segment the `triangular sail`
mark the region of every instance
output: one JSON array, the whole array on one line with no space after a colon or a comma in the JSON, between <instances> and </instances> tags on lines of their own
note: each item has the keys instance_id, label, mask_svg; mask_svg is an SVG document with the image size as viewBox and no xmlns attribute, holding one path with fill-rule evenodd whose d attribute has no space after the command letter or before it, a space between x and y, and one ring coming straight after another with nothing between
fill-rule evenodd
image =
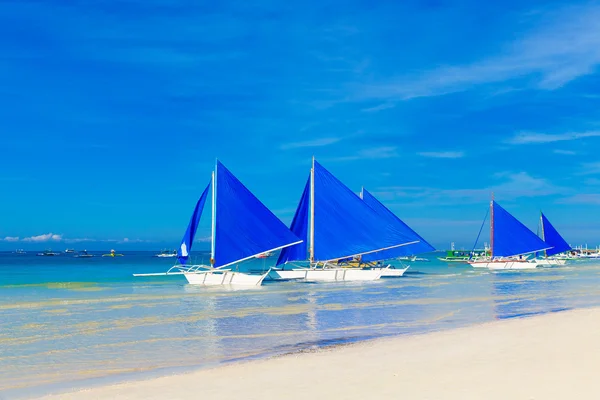
<instances>
[{"instance_id":1,"label":"triangular sail","mask_svg":"<svg viewBox=\"0 0 600 400\"><path fill-rule=\"evenodd\" d=\"M214 258L214 268L223 267L247 259L264 252L276 250L302 242L229 171L217 160L216 179Z\"/></svg>"},{"instance_id":2,"label":"triangular sail","mask_svg":"<svg viewBox=\"0 0 600 400\"><path fill-rule=\"evenodd\" d=\"M566 251L571 250L571 247L558 232L549 221L543 213L541 213L543 240L550 246L554 246L550 249L546 250L546 255L550 256L561 253Z\"/></svg>"},{"instance_id":3,"label":"triangular sail","mask_svg":"<svg viewBox=\"0 0 600 400\"><path fill-rule=\"evenodd\" d=\"M290 261L306 260L308 252L308 236L309 216L310 194L310 176L304 189L301 199L296 211L290 227L291 231L299 238L304 241L302 243L292 246L283 249L280 254L276 265L280 265Z\"/></svg>"},{"instance_id":4,"label":"triangular sail","mask_svg":"<svg viewBox=\"0 0 600 400\"><path fill-rule=\"evenodd\" d=\"M181 244L177 252L177 259L180 264L185 265L189 257L197 229L203 210L209 190L211 186L211 181L202 194L197 203L185 233L182 239Z\"/></svg>"},{"instance_id":5,"label":"triangular sail","mask_svg":"<svg viewBox=\"0 0 600 400\"><path fill-rule=\"evenodd\" d=\"M403 256L409 256L433 251L436 249L426 241L377 199L365 189L362 190L362 200L382 217L387 220L392 224L396 224L399 230L409 237L420 242L413 244L394 248L374 253L366 254L362 257L362 261L368 262L395 258Z\"/></svg>"},{"instance_id":6,"label":"triangular sail","mask_svg":"<svg viewBox=\"0 0 600 400\"><path fill-rule=\"evenodd\" d=\"M493 210L493 257L507 257L525 254L552 248L524 225L494 201L492 202Z\"/></svg>"},{"instance_id":7,"label":"triangular sail","mask_svg":"<svg viewBox=\"0 0 600 400\"><path fill-rule=\"evenodd\" d=\"M414 242L413 238L406 235L394 224L392 224L381 217L351 190L315 161L314 166L314 218L313 247L314 261L325 261L338 259L404 245Z\"/></svg>"}]
</instances>

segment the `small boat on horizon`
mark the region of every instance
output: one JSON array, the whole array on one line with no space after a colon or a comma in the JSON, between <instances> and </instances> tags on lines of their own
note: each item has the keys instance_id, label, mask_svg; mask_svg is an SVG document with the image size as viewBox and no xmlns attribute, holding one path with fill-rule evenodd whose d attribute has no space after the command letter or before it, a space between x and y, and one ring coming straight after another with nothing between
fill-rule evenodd
<instances>
[{"instance_id":1,"label":"small boat on horizon","mask_svg":"<svg viewBox=\"0 0 600 400\"><path fill-rule=\"evenodd\" d=\"M124 255L116 253L114 249L111 249L109 254L103 254L102 257L119 257Z\"/></svg>"},{"instance_id":2,"label":"small boat on horizon","mask_svg":"<svg viewBox=\"0 0 600 400\"><path fill-rule=\"evenodd\" d=\"M75 250L73 249L67 249L63 252L68 253L75 253Z\"/></svg>"},{"instance_id":3,"label":"small boat on horizon","mask_svg":"<svg viewBox=\"0 0 600 400\"><path fill-rule=\"evenodd\" d=\"M171 250L164 249L166 250L161 250L161 252L159 253L154 255L154 257L165 258L177 257L177 251L175 250L169 251Z\"/></svg>"},{"instance_id":4,"label":"small boat on horizon","mask_svg":"<svg viewBox=\"0 0 600 400\"><path fill-rule=\"evenodd\" d=\"M87 252L87 250L83 250L74 256L74 257L79 258L87 258L94 257L94 255Z\"/></svg>"},{"instance_id":5,"label":"small boat on horizon","mask_svg":"<svg viewBox=\"0 0 600 400\"><path fill-rule=\"evenodd\" d=\"M61 253L52 252L51 249L46 249L48 250L45 250L41 253L37 253L37 256L59 256L60 254Z\"/></svg>"},{"instance_id":6,"label":"small boat on horizon","mask_svg":"<svg viewBox=\"0 0 600 400\"><path fill-rule=\"evenodd\" d=\"M17 254L26 254L26 252L22 249L16 249L14 253Z\"/></svg>"}]
</instances>

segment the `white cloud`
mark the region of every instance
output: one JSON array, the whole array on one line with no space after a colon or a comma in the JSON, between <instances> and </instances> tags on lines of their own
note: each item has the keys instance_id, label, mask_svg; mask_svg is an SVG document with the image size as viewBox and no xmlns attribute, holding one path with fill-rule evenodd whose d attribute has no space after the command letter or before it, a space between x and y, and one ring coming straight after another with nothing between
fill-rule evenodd
<instances>
[{"instance_id":1,"label":"white cloud","mask_svg":"<svg viewBox=\"0 0 600 400\"><path fill-rule=\"evenodd\" d=\"M367 112L376 112L388 109L394 108L396 106L394 103L386 102L388 103L383 103L379 105L372 107L363 109L360 111Z\"/></svg>"},{"instance_id":2,"label":"white cloud","mask_svg":"<svg viewBox=\"0 0 600 400\"><path fill-rule=\"evenodd\" d=\"M397 147L393 146L382 146L380 147L368 148L359 150L356 154L347 156L336 157L328 159L328 161L349 161L369 159L380 159L393 158L398 157Z\"/></svg>"},{"instance_id":3,"label":"white cloud","mask_svg":"<svg viewBox=\"0 0 600 400\"><path fill-rule=\"evenodd\" d=\"M577 194L560 200L559 203L572 204L583 204L600 205L600 194L590 193L592 194Z\"/></svg>"},{"instance_id":4,"label":"white cloud","mask_svg":"<svg viewBox=\"0 0 600 400\"><path fill-rule=\"evenodd\" d=\"M600 6L593 4L570 6L541 13L529 19L534 23L529 30L515 35L518 39L506 42L502 53L465 64L440 67L415 75L401 76L372 84L359 86L355 96L360 99L394 99L403 100L420 97L443 95L471 89L479 85L504 82L514 89L518 85L546 90L554 90L579 77L593 73L600 62Z\"/></svg>"},{"instance_id":5,"label":"white cloud","mask_svg":"<svg viewBox=\"0 0 600 400\"><path fill-rule=\"evenodd\" d=\"M461 158L465 156L464 152L460 151L446 151L442 152L421 152L417 154L424 157L437 158Z\"/></svg>"},{"instance_id":6,"label":"white cloud","mask_svg":"<svg viewBox=\"0 0 600 400\"><path fill-rule=\"evenodd\" d=\"M583 163L581 172L578 174L583 175L591 175L600 174L600 162L591 162L587 163Z\"/></svg>"},{"instance_id":7,"label":"white cloud","mask_svg":"<svg viewBox=\"0 0 600 400\"><path fill-rule=\"evenodd\" d=\"M577 153L575 151L559 149L555 149L553 152L556 154L565 155L576 155Z\"/></svg>"},{"instance_id":8,"label":"white cloud","mask_svg":"<svg viewBox=\"0 0 600 400\"><path fill-rule=\"evenodd\" d=\"M12 242L16 242L19 241L19 237L14 237L8 236L3 238L0 238L0 241Z\"/></svg>"},{"instance_id":9,"label":"white cloud","mask_svg":"<svg viewBox=\"0 0 600 400\"><path fill-rule=\"evenodd\" d=\"M280 147L281 150L286 150L298 148L315 147L320 147L330 145L339 142L342 138L337 138L331 137L333 138L324 138L305 141L298 142L294 142L283 144Z\"/></svg>"},{"instance_id":10,"label":"white cloud","mask_svg":"<svg viewBox=\"0 0 600 400\"><path fill-rule=\"evenodd\" d=\"M524 144L537 144L557 142L564 141L568 141L591 137L600 137L600 131L589 131L587 132L570 132L559 134L551 134L531 132L522 132L518 133L514 136L506 141L506 143L515 145ZM568 154L563 151L563 154Z\"/></svg>"},{"instance_id":11,"label":"white cloud","mask_svg":"<svg viewBox=\"0 0 600 400\"><path fill-rule=\"evenodd\" d=\"M63 240L62 235L55 234L51 233L49 233L45 234L23 238L22 241L27 242L38 242L57 241L61 241Z\"/></svg>"}]
</instances>

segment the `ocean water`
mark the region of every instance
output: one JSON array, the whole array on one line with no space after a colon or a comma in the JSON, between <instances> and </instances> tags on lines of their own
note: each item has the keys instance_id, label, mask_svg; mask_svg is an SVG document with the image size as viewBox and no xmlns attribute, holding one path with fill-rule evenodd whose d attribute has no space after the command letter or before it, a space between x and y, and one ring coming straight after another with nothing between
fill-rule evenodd
<instances>
[{"instance_id":1,"label":"ocean water","mask_svg":"<svg viewBox=\"0 0 600 400\"><path fill-rule=\"evenodd\" d=\"M115 381L161 375L251 358L261 357L386 336L421 333L483 322L600 305L600 263L596 261L579 261L563 267L541 268L532 271L496 272L474 270L466 264L445 264L436 259L437 254L425 255L431 262L413 262L405 277L358 283L329 283L265 282L263 286L251 289L209 288L188 285L183 276L136 278L133 273L166 271L175 260L155 258L148 252L130 252L121 257L75 258L69 255L46 257L0 253L0 399L17 399ZM261 270L276 260L254 260L246 268ZM197 254L197 258L209 259L207 254Z\"/></svg>"}]
</instances>

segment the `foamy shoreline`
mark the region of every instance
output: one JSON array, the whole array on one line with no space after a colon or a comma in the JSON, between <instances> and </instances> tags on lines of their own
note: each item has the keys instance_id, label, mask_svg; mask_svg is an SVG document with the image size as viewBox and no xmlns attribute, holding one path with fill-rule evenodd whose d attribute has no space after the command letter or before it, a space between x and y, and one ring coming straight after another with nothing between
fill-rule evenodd
<instances>
[{"instance_id":1,"label":"foamy shoreline","mask_svg":"<svg viewBox=\"0 0 600 400\"><path fill-rule=\"evenodd\" d=\"M600 308L568 311L525 318L499 321L462 328L419 335L380 339L316 351L293 354L268 359L238 363L211 369L141 381L129 382L40 398L45 400L112 399L120 400L155 399L304 399L308 398L381 399L535 399L600 398L600 384L596 370L600 362L600 347L596 344L600 333Z\"/></svg>"}]
</instances>

